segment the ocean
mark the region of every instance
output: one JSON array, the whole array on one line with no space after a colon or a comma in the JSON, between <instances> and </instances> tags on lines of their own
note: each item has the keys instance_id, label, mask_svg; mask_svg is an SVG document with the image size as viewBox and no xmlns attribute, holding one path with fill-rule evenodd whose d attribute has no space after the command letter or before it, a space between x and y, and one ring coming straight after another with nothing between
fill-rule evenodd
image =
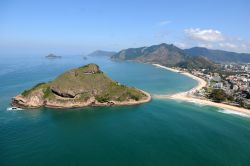
<instances>
[{"instance_id":1,"label":"ocean","mask_svg":"<svg viewBox=\"0 0 250 166\"><path fill-rule=\"evenodd\" d=\"M0 62L0 162L1 166L54 165L73 165L98 166L102 165L113 166L164 166L168 165L175 166L246 166L250 166L250 117L239 114L235 114L231 111L198 104L171 100L153 98L151 102L144 104L132 106L92 107L73 109L51 109L45 108L17 111L7 111L12 97L38 83L51 80L64 71L90 63L96 63L111 78L123 84L140 88L152 94L170 94L191 89L197 84L194 80L183 75L158 68L152 65L126 61L112 61L106 57L89 57L85 60L79 55L64 56L60 59L47 59L42 56L28 56L24 55L8 56L2 55Z\"/></svg>"}]
</instances>

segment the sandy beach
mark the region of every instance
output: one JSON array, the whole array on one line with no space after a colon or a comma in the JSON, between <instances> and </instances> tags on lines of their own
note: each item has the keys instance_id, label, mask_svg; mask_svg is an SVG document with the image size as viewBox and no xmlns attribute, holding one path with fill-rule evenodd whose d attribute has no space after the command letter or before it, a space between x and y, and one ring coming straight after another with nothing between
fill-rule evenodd
<instances>
[{"instance_id":1,"label":"sandy beach","mask_svg":"<svg viewBox=\"0 0 250 166\"><path fill-rule=\"evenodd\" d=\"M211 101L207 99L202 99L195 96L194 94L196 91L201 89L207 85L207 82L204 80L187 72L181 72L178 70L170 68L157 64L153 64L154 66L168 70L173 72L177 72L181 74L185 75L197 81L198 83L198 85L188 91L170 95L156 95L153 97L164 99L171 99L185 101L192 102L204 105L208 105L213 106L224 109L234 111L245 114L250 116L250 111L249 109L241 108L236 106L232 106L227 104L222 103L218 103Z\"/></svg>"}]
</instances>

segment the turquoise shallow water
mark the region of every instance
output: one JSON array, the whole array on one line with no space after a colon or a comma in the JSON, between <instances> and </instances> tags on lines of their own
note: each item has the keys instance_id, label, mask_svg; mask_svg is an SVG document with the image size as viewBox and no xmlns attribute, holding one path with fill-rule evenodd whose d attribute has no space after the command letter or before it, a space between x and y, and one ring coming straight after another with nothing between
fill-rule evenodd
<instances>
[{"instance_id":1,"label":"turquoise shallow water","mask_svg":"<svg viewBox=\"0 0 250 166\"><path fill-rule=\"evenodd\" d=\"M50 80L65 70L83 65L90 62L94 62L100 65L101 69L114 79L125 84L138 87L153 94L173 93L189 89L196 85L195 81L187 77L148 65L131 62L114 62L104 58L90 58L86 61L79 56L67 56L61 59L49 60L42 57L34 57L16 56L16 58L3 56L0 63L0 165L90 165L145 165L156 166L161 165L188 165L192 166L207 165L220 165L231 166L239 165L250 166L250 118L220 113L217 108L169 100L162 100L154 99L150 103L134 106L110 107L101 107L58 110L45 108L21 111L6 111L12 96L37 83Z\"/></svg>"}]
</instances>

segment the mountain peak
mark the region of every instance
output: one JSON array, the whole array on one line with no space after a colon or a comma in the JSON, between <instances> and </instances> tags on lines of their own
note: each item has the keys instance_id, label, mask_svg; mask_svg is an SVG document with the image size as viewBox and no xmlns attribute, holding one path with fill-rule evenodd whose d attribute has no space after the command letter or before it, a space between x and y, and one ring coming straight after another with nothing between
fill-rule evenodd
<instances>
[{"instance_id":1,"label":"mountain peak","mask_svg":"<svg viewBox=\"0 0 250 166\"><path fill-rule=\"evenodd\" d=\"M149 63L158 63L169 66L172 66L178 63L183 61L185 58L185 53L180 49L172 44L160 43L162 44L157 45L153 45L148 47L132 48L127 49L123 50L112 56L112 60L113 59L134 60Z\"/></svg>"},{"instance_id":2,"label":"mountain peak","mask_svg":"<svg viewBox=\"0 0 250 166\"><path fill-rule=\"evenodd\" d=\"M113 59L129 60L133 60L148 63L156 63L167 66L174 67L172 66L177 66L187 68L212 68L216 66L210 61L204 57L190 57L181 49L172 44L160 43L162 44L157 45L153 45L148 47L134 48L127 49L123 50L112 56Z\"/></svg>"}]
</instances>

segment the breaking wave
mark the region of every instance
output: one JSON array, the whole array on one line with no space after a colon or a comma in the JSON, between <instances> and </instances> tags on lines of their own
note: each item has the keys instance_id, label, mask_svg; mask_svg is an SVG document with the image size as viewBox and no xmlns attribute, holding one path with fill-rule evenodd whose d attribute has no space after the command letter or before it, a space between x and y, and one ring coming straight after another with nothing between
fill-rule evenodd
<instances>
[{"instance_id":1,"label":"breaking wave","mask_svg":"<svg viewBox=\"0 0 250 166\"><path fill-rule=\"evenodd\" d=\"M244 113L234 111L225 109L217 111L223 113L227 114L231 114L240 116L245 117L250 117L250 116Z\"/></svg>"}]
</instances>

